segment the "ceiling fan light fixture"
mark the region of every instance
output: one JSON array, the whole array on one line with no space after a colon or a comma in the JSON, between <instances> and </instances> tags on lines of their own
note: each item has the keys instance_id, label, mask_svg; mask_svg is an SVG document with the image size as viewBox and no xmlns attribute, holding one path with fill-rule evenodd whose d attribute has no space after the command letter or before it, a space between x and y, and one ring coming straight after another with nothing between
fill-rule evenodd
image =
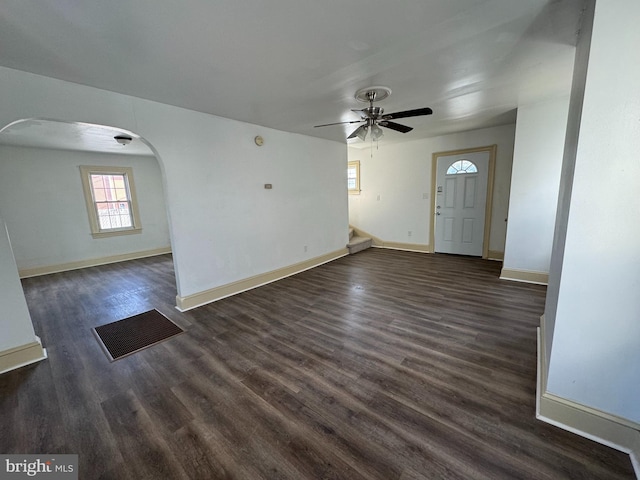
<instances>
[{"instance_id":1,"label":"ceiling fan light fixture","mask_svg":"<svg viewBox=\"0 0 640 480\"><path fill-rule=\"evenodd\" d=\"M113 138L116 140L117 144L118 143L124 146L125 146L131 143L132 139L132 137L122 135L118 135Z\"/></svg>"},{"instance_id":2,"label":"ceiling fan light fixture","mask_svg":"<svg viewBox=\"0 0 640 480\"><path fill-rule=\"evenodd\" d=\"M380 139L384 134L383 130L376 124L374 124L371 129L371 135L373 140L376 141Z\"/></svg>"},{"instance_id":3,"label":"ceiling fan light fixture","mask_svg":"<svg viewBox=\"0 0 640 480\"><path fill-rule=\"evenodd\" d=\"M364 141L366 137L368 129L368 126L364 125L360 127L359 127L357 132L356 135L360 140Z\"/></svg>"}]
</instances>

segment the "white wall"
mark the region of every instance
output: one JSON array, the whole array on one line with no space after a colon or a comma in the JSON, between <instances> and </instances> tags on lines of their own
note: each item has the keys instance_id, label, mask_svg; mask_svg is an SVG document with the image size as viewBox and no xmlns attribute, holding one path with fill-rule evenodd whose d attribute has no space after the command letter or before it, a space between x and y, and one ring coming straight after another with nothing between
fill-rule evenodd
<instances>
[{"instance_id":1,"label":"white wall","mask_svg":"<svg viewBox=\"0 0 640 480\"><path fill-rule=\"evenodd\" d=\"M548 280L548 285L545 306L545 313L542 324L544 336L544 365L548 366L550 362L559 288L565 247L566 232L571 201L571 195L582 113L582 109L586 82L586 74L588 69L590 46L595 8L595 0L590 0L586 2L576 48L565 141L554 233ZM548 377L548 369L544 369L541 373L544 385Z\"/></svg>"},{"instance_id":2,"label":"white wall","mask_svg":"<svg viewBox=\"0 0 640 480\"><path fill-rule=\"evenodd\" d=\"M156 159L148 156L112 155L84 152L0 146L0 202L11 240L18 270L56 265L117 255L169 247L170 243L166 208L160 168ZM132 166L142 225L141 234L94 239L91 234L79 170L79 165L108 166Z\"/></svg>"},{"instance_id":3,"label":"white wall","mask_svg":"<svg viewBox=\"0 0 640 480\"><path fill-rule=\"evenodd\" d=\"M497 152L491 229L489 250L500 252L504 251L505 223L508 207L509 183L514 142L515 124L387 145L380 145L379 149L367 147L362 149L349 147L349 161L360 160L361 195L349 195L349 223L385 241L429 245L430 198L432 153L497 144Z\"/></svg>"},{"instance_id":4,"label":"white wall","mask_svg":"<svg viewBox=\"0 0 640 480\"><path fill-rule=\"evenodd\" d=\"M0 126L26 118L46 118L65 121L76 121L118 127L138 134L150 144L160 163L165 183L170 228L179 295L186 296L342 249L347 241L346 147L339 143L277 131L158 103L0 67ZM252 140L258 133L265 138L265 145L258 148ZM273 183L273 190L264 190L264 183Z\"/></svg>"},{"instance_id":5,"label":"white wall","mask_svg":"<svg viewBox=\"0 0 640 480\"><path fill-rule=\"evenodd\" d=\"M569 104L569 95L558 98L550 99L533 105L519 106L517 118L509 206L509 221L507 226L506 243L503 269L548 273L553 242L553 238Z\"/></svg>"},{"instance_id":6,"label":"white wall","mask_svg":"<svg viewBox=\"0 0 640 480\"><path fill-rule=\"evenodd\" d=\"M637 53L640 49L640 31L637 27L637 20L640 16L640 3L635 0L611 0L596 3L596 8L572 190L564 253L561 263L561 274L547 388L549 392L582 404L640 423L640 218L640 160L640 91L637 86L640 70Z\"/></svg>"},{"instance_id":7,"label":"white wall","mask_svg":"<svg viewBox=\"0 0 640 480\"><path fill-rule=\"evenodd\" d=\"M11 251L11 247L6 227L4 221L0 217L0 297L2 301L2 314L0 314L0 352L36 341L36 338L20 281L18 277L16 265Z\"/></svg>"}]
</instances>

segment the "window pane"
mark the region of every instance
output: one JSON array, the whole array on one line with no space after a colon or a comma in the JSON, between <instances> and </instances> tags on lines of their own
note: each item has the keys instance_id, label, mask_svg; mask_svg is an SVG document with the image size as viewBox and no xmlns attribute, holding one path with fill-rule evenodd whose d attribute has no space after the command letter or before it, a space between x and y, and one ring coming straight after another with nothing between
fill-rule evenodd
<instances>
[{"instance_id":1,"label":"window pane","mask_svg":"<svg viewBox=\"0 0 640 480\"><path fill-rule=\"evenodd\" d=\"M451 164L447 170L446 174L449 175L461 174L470 173L477 173L478 171L476 165L472 162L468 160L457 160Z\"/></svg>"},{"instance_id":2,"label":"window pane","mask_svg":"<svg viewBox=\"0 0 640 480\"><path fill-rule=\"evenodd\" d=\"M125 188L118 188L116 189L115 190L115 196L114 200L123 201L127 201L128 199L127 193Z\"/></svg>"},{"instance_id":3,"label":"window pane","mask_svg":"<svg viewBox=\"0 0 640 480\"><path fill-rule=\"evenodd\" d=\"M92 174L91 177L91 182L94 189L99 188L104 188L104 185L102 175Z\"/></svg>"},{"instance_id":4,"label":"window pane","mask_svg":"<svg viewBox=\"0 0 640 480\"><path fill-rule=\"evenodd\" d=\"M131 213L130 202L103 202L101 203L96 203L96 206L100 228L103 230L125 228L129 228L133 227L133 222Z\"/></svg>"},{"instance_id":5,"label":"window pane","mask_svg":"<svg viewBox=\"0 0 640 480\"><path fill-rule=\"evenodd\" d=\"M95 201L101 202L107 200L106 193L104 189L105 188L94 188L94 197Z\"/></svg>"},{"instance_id":6,"label":"window pane","mask_svg":"<svg viewBox=\"0 0 640 480\"><path fill-rule=\"evenodd\" d=\"M112 184L114 188L119 189L123 189L125 188L125 184L124 177L123 175L112 175Z\"/></svg>"},{"instance_id":7,"label":"window pane","mask_svg":"<svg viewBox=\"0 0 640 480\"><path fill-rule=\"evenodd\" d=\"M107 203L97 203L96 206L100 228L103 229L108 229L112 228L110 218L109 212L109 208Z\"/></svg>"}]
</instances>

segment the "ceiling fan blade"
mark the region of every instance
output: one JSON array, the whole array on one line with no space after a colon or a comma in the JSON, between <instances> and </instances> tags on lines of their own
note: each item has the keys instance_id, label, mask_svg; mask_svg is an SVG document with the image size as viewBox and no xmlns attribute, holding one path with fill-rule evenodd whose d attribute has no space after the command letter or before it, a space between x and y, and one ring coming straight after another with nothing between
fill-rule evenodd
<instances>
[{"instance_id":1,"label":"ceiling fan blade","mask_svg":"<svg viewBox=\"0 0 640 480\"><path fill-rule=\"evenodd\" d=\"M381 117L383 120L392 119L406 118L410 117L428 115L432 114L433 112L431 108L425 107L427 108L423 108L405 111L397 112L395 113L385 114Z\"/></svg>"},{"instance_id":2,"label":"ceiling fan blade","mask_svg":"<svg viewBox=\"0 0 640 480\"><path fill-rule=\"evenodd\" d=\"M404 125L389 121L385 120L378 122L379 125L402 133L406 133L414 129L412 128Z\"/></svg>"},{"instance_id":3,"label":"ceiling fan blade","mask_svg":"<svg viewBox=\"0 0 640 480\"><path fill-rule=\"evenodd\" d=\"M366 125L362 125L359 127L347 137L349 139L357 137L360 137L363 141L365 137L367 132L367 127Z\"/></svg>"},{"instance_id":4,"label":"ceiling fan blade","mask_svg":"<svg viewBox=\"0 0 640 480\"><path fill-rule=\"evenodd\" d=\"M332 123L319 125L314 126L314 128L320 127L331 126L335 125L348 124L359 123L363 121L364 120L355 120L353 121L349 121Z\"/></svg>"}]
</instances>

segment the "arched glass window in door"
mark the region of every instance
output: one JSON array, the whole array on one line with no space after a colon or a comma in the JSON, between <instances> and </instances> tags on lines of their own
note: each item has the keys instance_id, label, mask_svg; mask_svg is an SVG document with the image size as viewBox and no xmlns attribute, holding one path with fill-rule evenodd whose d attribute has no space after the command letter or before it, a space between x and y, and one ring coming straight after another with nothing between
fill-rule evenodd
<instances>
[{"instance_id":1,"label":"arched glass window in door","mask_svg":"<svg viewBox=\"0 0 640 480\"><path fill-rule=\"evenodd\" d=\"M464 174L478 173L477 166L472 162L468 160L462 159L464 160L458 160L452 163L448 168L446 172L447 175Z\"/></svg>"}]
</instances>

